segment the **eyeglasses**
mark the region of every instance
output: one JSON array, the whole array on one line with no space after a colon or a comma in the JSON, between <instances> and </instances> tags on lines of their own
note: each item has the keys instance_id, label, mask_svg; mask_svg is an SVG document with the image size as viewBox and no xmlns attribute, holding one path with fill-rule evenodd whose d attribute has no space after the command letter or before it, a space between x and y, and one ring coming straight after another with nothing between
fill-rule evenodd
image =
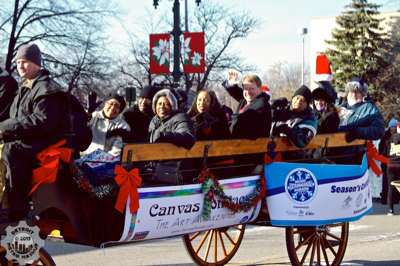
<instances>
[{"instance_id":1,"label":"eyeglasses","mask_svg":"<svg viewBox=\"0 0 400 266\"><path fill-rule=\"evenodd\" d=\"M120 103L116 102L107 102L105 103L107 106L118 107L119 108L120 107Z\"/></svg>"}]
</instances>

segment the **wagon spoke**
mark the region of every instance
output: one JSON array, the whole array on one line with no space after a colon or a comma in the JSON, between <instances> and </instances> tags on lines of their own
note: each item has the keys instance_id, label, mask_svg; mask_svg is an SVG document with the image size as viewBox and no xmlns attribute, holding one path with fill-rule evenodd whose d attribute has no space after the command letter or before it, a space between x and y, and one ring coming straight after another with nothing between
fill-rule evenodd
<instances>
[{"instance_id":1,"label":"wagon spoke","mask_svg":"<svg viewBox=\"0 0 400 266\"><path fill-rule=\"evenodd\" d=\"M218 233L221 243L223 251L225 257L227 256L227 252L226 250L224 241L222 235L220 231L218 231Z\"/></svg>"},{"instance_id":2,"label":"wagon spoke","mask_svg":"<svg viewBox=\"0 0 400 266\"><path fill-rule=\"evenodd\" d=\"M341 242L341 238L329 232L326 232L327 235L334 239L339 240L337 241Z\"/></svg>"},{"instance_id":3,"label":"wagon spoke","mask_svg":"<svg viewBox=\"0 0 400 266\"><path fill-rule=\"evenodd\" d=\"M317 239L316 237L312 243L312 250L310 260L310 264L308 265L312 266L314 259L315 251L316 247L316 243Z\"/></svg>"},{"instance_id":4,"label":"wagon spoke","mask_svg":"<svg viewBox=\"0 0 400 266\"><path fill-rule=\"evenodd\" d=\"M295 248L296 251L302 247L304 245L310 241L310 240L314 235L315 234L311 234L311 235L307 237L304 241L300 242L300 240L298 246L296 247Z\"/></svg>"},{"instance_id":5,"label":"wagon spoke","mask_svg":"<svg viewBox=\"0 0 400 266\"><path fill-rule=\"evenodd\" d=\"M214 230L211 230L211 235L208 241L206 250L206 254L204 259L206 262L209 254L209 253L213 237L214 233Z\"/></svg>"},{"instance_id":6,"label":"wagon spoke","mask_svg":"<svg viewBox=\"0 0 400 266\"><path fill-rule=\"evenodd\" d=\"M312 242L310 242L307 247L303 256L300 264L303 264L307 256L312 244L314 243Z\"/></svg>"},{"instance_id":7,"label":"wagon spoke","mask_svg":"<svg viewBox=\"0 0 400 266\"><path fill-rule=\"evenodd\" d=\"M325 249L326 249L325 245L324 244L324 239L322 239L321 242L322 250L326 265L328 266L330 265L329 262L328 256Z\"/></svg>"},{"instance_id":8,"label":"wagon spoke","mask_svg":"<svg viewBox=\"0 0 400 266\"><path fill-rule=\"evenodd\" d=\"M202 233L200 232L201 231L197 232L191 235L190 237L190 241L192 241L198 236Z\"/></svg>"},{"instance_id":9,"label":"wagon spoke","mask_svg":"<svg viewBox=\"0 0 400 266\"><path fill-rule=\"evenodd\" d=\"M217 250L218 248L218 234L217 232L219 231L215 230L214 235L214 260L215 264L217 262L218 254Z\"/></svg>"},{"instance_id":10,"label":"wagon spoke","mask_svg":"<svg viewBox=\"0 0 400 266\"><path fill-rule=\"evenodd\" d=\"M320 253L321 251L320 238L317 238L317 248L316 246L317 250L317 265L320 266L321 258L321 253Z\"/></svg>"},{"instance_id":11,"label":"wagon spoke","mask_svg":"<svg viewBox=\"0 0 400 266\"><path fill-rule=\"evenodd\" d=\"M210 232L210 230L208 230L203 236L201 240L200 241L198 248L197 246L196 254L198 254L204 243L206 239L207 239Z\"/></svg>"},{"instance_id":12,"label":"wagon spoke","mask_svg":"<svg viewBox=\"0 0 400 266\"><path fill-rule=\"evenodd\" d=\"M224 232L224 234L228 239L231 243L233 245L235 245L235 243L231 237L231 235L230 237L228 233L224 231L223 234Z\"/></svg>"},{"instance_id":13,"label":"wagon spoke","mask_svg":"<svg viewBox=\"0 0 400 266\"><path fill-rule=\"evenodd\" d=\"M326 242L327 246L331 251L334 255L336 258L337 253L336 252L332 246L329 242L329 240L328 242L325 238L325 244Z\"/></svg>"},{"instance_id":14,"label":"wagon spoke","mask_svg":"<svg viewBox=\"0 0 400 266\"><path fill-rule=\"evenodd\" d=\"M234 228L240 231L242 230L242 229L241 225L237 225L235 226L234 227Z\"/></svg>"}]
</instances>

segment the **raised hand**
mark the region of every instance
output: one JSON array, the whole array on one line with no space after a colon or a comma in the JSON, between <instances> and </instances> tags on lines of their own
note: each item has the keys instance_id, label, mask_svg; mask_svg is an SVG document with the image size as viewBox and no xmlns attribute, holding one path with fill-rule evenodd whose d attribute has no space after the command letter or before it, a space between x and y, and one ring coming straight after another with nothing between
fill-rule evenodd
<instances>
[{"instance_id":1,"label":"raised hand","mask_svg":"<svg viewBox=\"0 0 400 266\"><path fill-rule=\"evenodd\" d=\"M227 79L230 84L235 84L239 82L239 72L233 69L230 69L228 72L228 77Z\"/></svg>"}]
</instances>

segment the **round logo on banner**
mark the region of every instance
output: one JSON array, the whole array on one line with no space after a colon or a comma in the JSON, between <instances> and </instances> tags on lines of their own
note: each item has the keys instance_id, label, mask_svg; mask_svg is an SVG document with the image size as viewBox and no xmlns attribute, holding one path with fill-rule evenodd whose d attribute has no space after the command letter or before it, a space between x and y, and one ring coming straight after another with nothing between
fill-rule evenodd
<instances>
[{"instance_id":1,"label":"round logo on banner","mask_svg":"<svg viewBox=\"0 0 400 266\"><path fill-rule=\"evenodd\" d=\"M10 225L6 227L6 235L1 240L1 244L6 250L6 258L11 261L16 261L17 263L25 265L26 263L34 261L39 258L39 249L44 246L44 240L40 238L39 233L39 226L32 226L28 225L25 221L21 221L15 226Z\"/></svg>"},{"instance_id":2,"label":"round logo on banner","mask_svg":"<svg viewBox=\"0 0 400 266\"><path fill-rule=\"evenodd\" d=\"M297 203L304 204L308 203L308 202L312 201L316 194L318 185L317 180L313 173L307 169L303 168L296 168L289 173L286 178L285 183L285 191L289 196L291 200Z\"/></svg>"}]
</instances>

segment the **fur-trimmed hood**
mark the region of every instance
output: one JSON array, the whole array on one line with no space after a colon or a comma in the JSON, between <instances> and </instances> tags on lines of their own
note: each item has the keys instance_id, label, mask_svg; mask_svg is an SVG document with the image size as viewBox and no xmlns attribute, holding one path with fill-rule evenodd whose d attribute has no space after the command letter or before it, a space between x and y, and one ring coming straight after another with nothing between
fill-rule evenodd
<instances>
[{"instance_id":1,"label":"fur-trimmed hood","mask_svg":"<svg viewBox=\"0 0 400 266\"><path fill-rule=\"evenodd\" d=\"M156 114L156 108L157 100L161 97L166 97L170 103L173 112L178 110L178 102L175 96L171 90L167 89L162 89L155 94L153 98L152 105L153 112Z\"/></svg>"}]
</instances>

